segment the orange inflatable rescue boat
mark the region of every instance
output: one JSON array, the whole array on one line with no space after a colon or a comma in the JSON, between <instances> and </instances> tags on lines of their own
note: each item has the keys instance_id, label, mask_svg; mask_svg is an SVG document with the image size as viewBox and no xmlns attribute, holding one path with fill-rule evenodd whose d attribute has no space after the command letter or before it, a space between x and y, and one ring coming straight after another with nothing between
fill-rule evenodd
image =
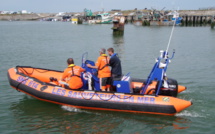
<instances>
[{"instance_id":1,"label":"orange inflatable rescue boat","mask_svg":"<svg viewBox=\"0 0 215 134\"><path fill-rule=\"evenodd\" d=\"M167 115L173 115L179 112L192 105L192 102L176 98L177 94L181 92L186 89L186 87L178 85L176 80L167 78L166 73L167 67L169 63L169 60L173 58L174 52L172 58L160 56L157 60L147 80L139 79L132 79L128 74L123 77L121 81L114 81L112 85L116 87L115 91L108 92L104 92L100 90L99 85L99 80L95 74L96 70L87 67L86 64L90 64L94 65L94 61L86 60L85 58L88 53L84 53L82 59L82 67L86 69L86 73L83 73L81 77L84 84L82 88L78 90L73 90L59 86L56 81L60 80L63 72L54 70L39 68L32 67L28 66L17 66L8 70L8 77L10 85L15 89L36 98L40 100L58 104L70 106L83 109L101 110L116 111L126 112L145 113ZM164 60L166 61L164 63L160 62ZM161 67L161 64L166 66Z\"/></svg>"}]
</instances>

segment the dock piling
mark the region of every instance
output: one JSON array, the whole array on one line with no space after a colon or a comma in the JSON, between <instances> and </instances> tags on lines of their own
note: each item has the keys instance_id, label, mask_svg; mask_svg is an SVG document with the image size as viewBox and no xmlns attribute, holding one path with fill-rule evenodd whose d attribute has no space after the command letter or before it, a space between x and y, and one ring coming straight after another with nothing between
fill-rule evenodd
<instances>
[{"instance_id":1,"label":"dock piling","mask_svg":"<svg viewBox=\"0 0 215 134\"><path fill-rule=\"evenodd\" d=\"M114 16L113 21L113 25L112 30L113 28L113 34L116 35L123 35L124 34L124 30L125 18L124 16Z\"/></svg>"},{"instance_id":2,"label":"dock piling","mask_svg":"<svg viewBox=\"0 0 215 134\"><path fill-rule=\"evenodd\" d=\"M211 28L214 29L215 23L215 16L212 16L211 21Z\"/></svg>"}]
</instances>

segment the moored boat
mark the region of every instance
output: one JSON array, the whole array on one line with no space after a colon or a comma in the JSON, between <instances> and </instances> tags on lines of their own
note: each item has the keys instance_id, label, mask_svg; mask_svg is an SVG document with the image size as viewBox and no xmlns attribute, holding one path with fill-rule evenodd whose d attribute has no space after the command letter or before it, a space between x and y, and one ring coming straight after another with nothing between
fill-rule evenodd
<instances>
[{"instance_id":1,"label":"moored boat","mask_svg":"<svg viewBox=\"0 0 215 134\"><path fill-rule=\"evenodd\" d=\"M101 14L97 14L96 17L95 23L98 24L108 24L112 23L112 18L109 13L103 13Z\"/></svg>"}]
</instances>

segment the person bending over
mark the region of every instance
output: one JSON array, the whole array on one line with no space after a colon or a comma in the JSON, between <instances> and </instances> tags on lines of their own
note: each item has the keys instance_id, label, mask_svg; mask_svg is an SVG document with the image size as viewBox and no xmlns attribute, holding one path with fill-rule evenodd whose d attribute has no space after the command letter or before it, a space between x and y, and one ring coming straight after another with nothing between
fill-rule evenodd
<instances>
[{"instance_id":1,"label":"person bending over","mask_svg":"<svg viewBox=\"0 0 215 134\"><path fill-rule=\"evenodd\" d=\"M68 58L67 62L68 66L64 71L61 79L62 81L66 81L68 85L69 88L74 89L80 89L83 85L83 83L81 77L81 72L83 72L86 70L82 68L81 67L74 64L74 62L73 58Z\"/></svg>"}]
</instances>

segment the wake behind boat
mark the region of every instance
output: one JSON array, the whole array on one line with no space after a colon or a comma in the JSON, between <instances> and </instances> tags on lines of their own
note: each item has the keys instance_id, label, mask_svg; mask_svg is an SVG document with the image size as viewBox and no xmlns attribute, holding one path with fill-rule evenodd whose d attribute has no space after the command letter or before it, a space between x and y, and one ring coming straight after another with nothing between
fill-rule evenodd
<instances>
[{"instance_id":1,"label":"wake behind boat","mask_svg":"<svg viewBox=\"0 0 215 134\"><path fill-rule=\"evenodd\" d=\"M82 66L86 71L86 73L82 73L81 77L84 84L82 88L78 90L72 90L68 88L63 88L53 82L55 81L50 81L50 78L54 78L54 80L59 80L64 72L54 70L24 66L17 66L8 70L8 77L10 85L17 90L27 94L40 100L58 104L63 105L72 106L77 108L99 110L117 111L126 112L145 113L167 115L173 115L179 112L192 105L192 102L176 98L177 94L182 91L186 89L184 86L179 86L176 80L172 79L168 79L166 75L167 67L169 63L170 59L172 59L174 55L169 59L166 53L161 52L161 56L157 58L157 60L147 80L138 79L132 79L128 74L123 77L121 81L114 81L113 83L116 87L116 91L108 92L101 92L99 85L99 81L95 73L98 70L89 68L85 65L88 64L94 65L94 61L87 60L87 52L82 57Z\"/></svg>"}]
</instances>

